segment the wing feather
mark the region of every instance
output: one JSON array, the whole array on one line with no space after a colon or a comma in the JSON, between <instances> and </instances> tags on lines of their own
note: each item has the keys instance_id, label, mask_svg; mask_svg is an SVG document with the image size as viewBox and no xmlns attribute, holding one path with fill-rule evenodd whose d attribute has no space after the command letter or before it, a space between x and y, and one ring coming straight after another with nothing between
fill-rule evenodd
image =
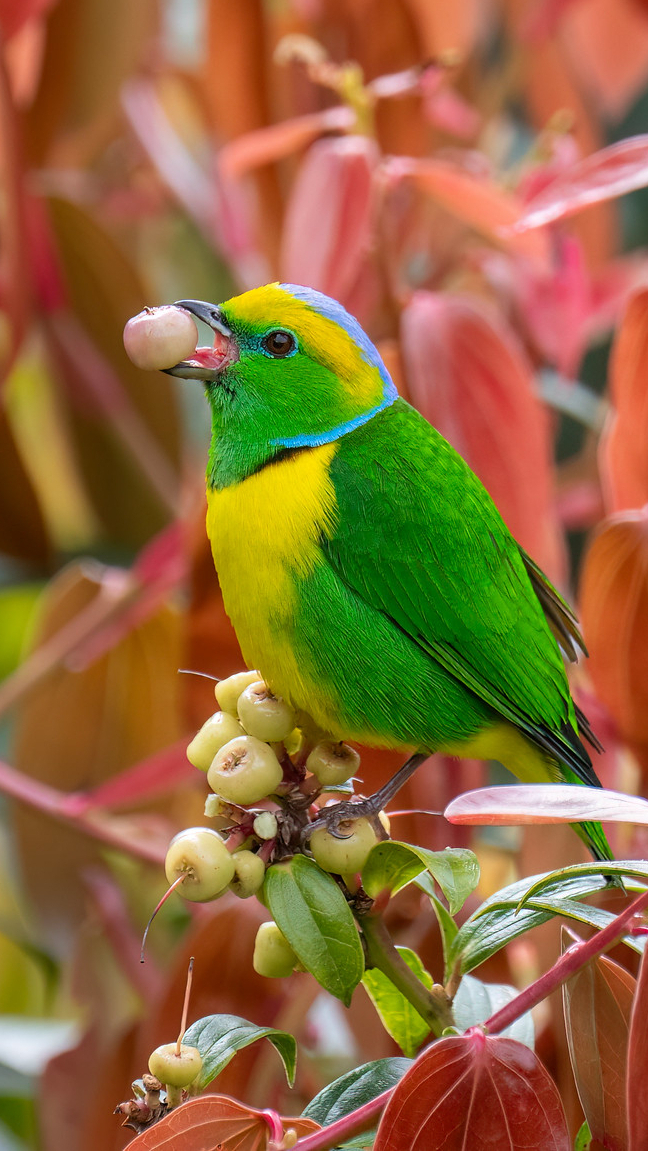
<instances>
[{"instance_id":1,"label":"wing feather","mask_svg":"<svg viewBox=\"0 0 648 1151\"><path fill-rule=\"evenodd\" d=\"M383 612L448 672L588 784L598 782L577 733L577 720L554 633L569 653L580 639L573 615L541 571L517 545L481 483L451 446L412 408L401 399L366 425L341 439L331 467L340 513L333 536L322 541L323 550L339 578L366 602Z\"/></svg>"}]
</instances>

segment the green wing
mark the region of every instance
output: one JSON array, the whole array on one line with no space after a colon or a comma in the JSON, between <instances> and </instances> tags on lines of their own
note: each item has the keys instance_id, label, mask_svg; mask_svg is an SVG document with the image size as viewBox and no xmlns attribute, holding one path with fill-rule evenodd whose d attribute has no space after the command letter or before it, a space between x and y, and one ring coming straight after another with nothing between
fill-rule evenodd
<instances>
[{"instance_id":1,"label":"green wing","mask_svg":"<svg viewBox=\"0 0 648 1151\"><path fill-rule=\"evenodd\" d=\"M559 649L548 624L536 586L554 604L563 602L513 539L481 483L453 448L412 408L401 400L362 427L341 439L331 469L339 507L339 524L333 536L321 544L333 569L354 593L385 614L448 672L587 783L598 783L589 758L578 737L576 718Z\"/></svg>"}]
</instances>

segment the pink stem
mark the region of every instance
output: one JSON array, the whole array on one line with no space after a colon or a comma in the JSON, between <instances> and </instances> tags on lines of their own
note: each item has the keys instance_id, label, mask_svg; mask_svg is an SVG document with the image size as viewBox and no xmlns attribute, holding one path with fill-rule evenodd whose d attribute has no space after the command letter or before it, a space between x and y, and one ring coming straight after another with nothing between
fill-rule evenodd
<instances>
[{"instance_id":1,"label":"pink stem","mask_svg":"<svg viewBox=\"0 0 648 1151\"><path fill-rule=\"evenodd\" d=\"M262 844L258 852L258 854L265 864L269 865L277 840L276 839L265 840Z\"/></svg>"},{"instance_id":2,"label":"pink stem","mask_svg":"<svg viewBox=\"0 0 648 1151\"><path fill-rule=\"evenodd\" d=\"M370 1129L379 1118L390 1098L394 1089L390 1088L356 1110L350 1113L334 1123L318 1131L299 1140L295 1146L295 1151L327 1151L338 1146L352 1137Z\"/></svg>"},{"instance_id":3,"label":"pink stem","mask_svg":"<svg viewBox=\"0 0 648 1151\"><path fill-rule=\"evenodd\" d=\"M0 714L4 713L32 688L65 662L72 654L77 646L123 611L141 595L141 586L130 577L125 577L119 586L101 587L96 595L88 604L31 654L22 666L0 686Z\"/></svg>"},{"instance_id":4,"label":"pink stem","mask_svg":"<svg viewBox=\"0 0 648 1151\"><path fill-rule=\"evenodd\" d=\"M244 829L238 828L235 830L231 831L225 843L227 850L232 853L236 852L246 840L249 837L250 831Z\"/></svg>"},{"instance_id":5,"label":"pink stem","mask_svg":"<svg viewBox=\"0 0 648 1151\"><path fill-rule=\"evenodd\" d=\"M270 1132L270 1144L277 1147L283 1142L284 1136L284 1132L283 1123L280 1115L275 1111L271 1109L265 1109L260 1113L268 1125Z\"/></svg>"},{"instance_id":6,"label":"pink stem","mask_svg":"<svg viewBox=\"0 0 648 1151\"><path fill-rule=\"evenodd\" d=\"M548 971L492 1016L480 1028L491 1034L496 1034L507 1027L523 1014L529 1011L591 960L608 949L632 928L632 922L648 905L648 891L641 894L621 913L604 928L586 941L570 947Z\"/></svg>"},{"instance_id":7,"label":"pink stem","mask_svg":"<svg viewBox=\"0 0 648 1151\"><path fill-rule=\"evenodd\" d=\"M97 811L85 812L79 811L77 795L69 795L35 779L29 777L0 760L0 792L28 805L81 832L110 846L158 865L164 862L165 850L149 837L135 834L134 821L127 817L116 818Z\"/></svg>"}]
</instances>

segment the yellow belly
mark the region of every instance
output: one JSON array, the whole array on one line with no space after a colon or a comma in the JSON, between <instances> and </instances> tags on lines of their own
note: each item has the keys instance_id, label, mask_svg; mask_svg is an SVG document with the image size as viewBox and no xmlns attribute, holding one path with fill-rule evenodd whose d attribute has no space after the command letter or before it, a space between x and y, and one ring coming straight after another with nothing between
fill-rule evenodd
<instances>
[{"instance_id":1,"label":"yellow belly","mask_svg":"<svg viewBox=\"0 0 648 1151\"><path fill-rule=\"evenodd\" d=\"M497 760L524 782L555 782L561 778L556 762L509 722L501 720L484 729L472 738L453 745L440 748L440 752L447 755L485 760Z\"/></svg>"},{"instance_id":2,"label":"yellow belly","mask_svg":"<svg viewBox=\"0 0 648 1151\"><path fill-rule=\"evenodd\" d=\"M239 483L222 490L208 490L207 530L227 612L235 629L247 666L259 669L277 693L303 707L303 701L322 694L322 688L295 657L291 640L296 620L297 582L309 575L317 564L324 562L319 543L322 534L330 535L336 522L337 504L328 469L338 447L332 443L298 453L268 466Z\"/></svg>"}]
</instances>

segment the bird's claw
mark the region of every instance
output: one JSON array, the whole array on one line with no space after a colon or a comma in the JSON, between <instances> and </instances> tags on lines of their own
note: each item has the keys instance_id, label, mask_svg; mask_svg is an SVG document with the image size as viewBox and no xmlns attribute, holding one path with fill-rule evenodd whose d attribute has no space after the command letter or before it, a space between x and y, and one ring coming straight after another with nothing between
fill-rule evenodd
<instances>
[{"instance_id":1,"label":"bird's claw","mask_svg":"<svg viewBox=\"0 0 648 1151\"><path fill-rule=\"evenodd\" d=\"M374 822L382 837L384 830L378 819L378 814L382 807L377 794L368 798L351 801L342 801L323 810L316 820L312 821L305 830L309 839L314 830L325 828L334 838L342 840L349 838L351 833L346 834L340 831L341 824L361 818L367 818Z\"/></svg>"}]
</instances>

